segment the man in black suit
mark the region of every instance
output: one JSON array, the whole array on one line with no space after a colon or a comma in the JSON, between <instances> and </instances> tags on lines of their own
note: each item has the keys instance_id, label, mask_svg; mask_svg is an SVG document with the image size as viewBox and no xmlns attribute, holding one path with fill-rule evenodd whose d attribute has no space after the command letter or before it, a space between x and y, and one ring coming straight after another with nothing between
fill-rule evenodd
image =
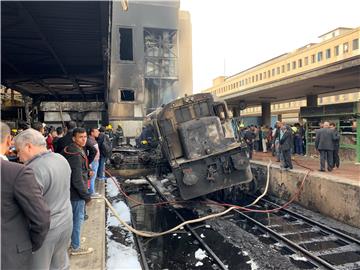
<instances>
[{"instance_id":1,"label":"man in black suit","mask_svg":"<svg viewBox=\"0 0 360 270\"><path fill-rule=\"evenodd\" d=\"M0 166L1 164L1 269L28 269L30 264L32 253L40 248L45 238L50 226L50 211L42 195L42 191L34 176L33 171L29 168L17 163L7 161L5 156L10 144L10 128L5 124L1 122Z\"/></svg>"},{"instance_id":2,"label":"man in black suit","mask_svg":"<svg viewBox=\"0 0 360 270\"><path fill-rule=\"evenodd\" d=\"M286 170L293 169L293 167L291 157L293 142L292 131L290 127L285 125L285 124L281 122L279 123L280 131L280 138L279 145L280 155L282 155L282 167Z\"/></svg>"},{"instance_id":3,"label":"man in black suit","mask_svg":"<svg viewBox=\"0 0 360 270\"><path fill-rule=\"evenodd\" d=\"M332 171L333 167L333 162L334 138L335 134L333 130L328 127L330 127L329 122L324 122L323 124L323 128L320 128L322 129L316 131L315 147L320 153L320 171L325 171L325 162L326 160L327 164L328 171Z\"/></svg>"},{"instance_id":4,"label":"man in black suit","mask_svg":"<svg viewBox=\"0 0 360 270\"><path fill-rule=\"evenodd\" d=\"M334 149L333 154L333 168L336 166L338 169L340 165L339 149L340 147L340 136L339 132L336 128L336 124L333 122L331 123L330 124L330 129L332 129L334 133L333 136Z\"/></svg>"}]
</instances>

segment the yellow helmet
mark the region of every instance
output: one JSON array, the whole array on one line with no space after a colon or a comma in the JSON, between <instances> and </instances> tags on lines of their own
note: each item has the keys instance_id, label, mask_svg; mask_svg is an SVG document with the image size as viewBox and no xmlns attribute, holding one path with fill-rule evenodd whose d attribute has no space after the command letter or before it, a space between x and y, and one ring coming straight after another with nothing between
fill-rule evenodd
<instances>
[{"instance_id":1,"label":"yellow helmet","mask_svg":"<svg viewBox=\"0 0 360 270\"><path fill-rule=\"evenodd\" d=\"M112 129L112 125L110 124L106 126L106 129Z\"/></svg>"},{"instance_id":2,"label":"yellow helmet","mask_svg":"<svg viewBox=\"0 0 360 270\"><path fill-rule=\"evenodd\" d=\"M238 126L241 128L245 127L244 126L244 124L242 123Z\"/></svg>"}]
</instances>

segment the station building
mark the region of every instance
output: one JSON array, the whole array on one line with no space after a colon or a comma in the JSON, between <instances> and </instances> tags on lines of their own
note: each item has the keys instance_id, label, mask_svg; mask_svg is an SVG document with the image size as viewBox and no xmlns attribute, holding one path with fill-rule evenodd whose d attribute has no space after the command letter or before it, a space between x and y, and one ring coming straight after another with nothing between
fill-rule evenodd
<instances>
[{"instance_id":1,"label":"station building","mask_svg":"<svg viewBox=\"0 0 360 270\"><path fill-rule=\"evenodd\" d=\"M158 2L147 1L139 2L130 2L127 10L122 9L121 2L114 1L112 11L111 52L110 79L108 105L109 122L115 127L121 123L124 130L125 136L136 136L140 134L144 117L158 107L186 94L192 94L192 62L191 21L189 12L179 10L180 1Z\"/></svg>"},{"instance_id":2,"label":"station building","mask_svg":"<svg viewBox=\"0 0 360 270\"><path fill-rule=\"evenodd\" d=\"M360 28L347 28L341 27L320 35L320 43L312 43L259 64L253 67L228 77L220 76L213 80L213 86L202 91L212 93L221 98L226 100L235 117L246 125L250 124L261 125L274 125L275 121L282 120L289 124L300 122L305 124L307 132L308 150L311 154L314 150L314 129L319 128L320 122L325 120L335 122L341 134L341 152L344 159L360 162L360 130L357 124L360 114L360 51L359 46Z\"/></svg>"}]
</instances>

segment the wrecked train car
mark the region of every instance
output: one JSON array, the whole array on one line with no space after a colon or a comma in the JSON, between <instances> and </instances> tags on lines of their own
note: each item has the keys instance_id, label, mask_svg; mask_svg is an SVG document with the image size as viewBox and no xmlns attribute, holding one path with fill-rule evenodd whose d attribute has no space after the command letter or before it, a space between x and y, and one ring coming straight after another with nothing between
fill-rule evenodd
<instances>
[{"instance_id":1,"label":"wrecked train car","mask_svg":"<svg viewBox=\"0 0 360 270\"><path fill-rule=\"evenodd\" d=\"M215 101L211 93L202 93L178 99L160 108L150 115L149 124L153 127L156 138L160 143L164 157L166 158L176 179L180 194L183 199L189 199L210 193L219 190L241 184L247 184L252 181L252 177L246 144L236 141L234 135L231 125L231 116L224 101Z\"/></svg>"}]
</instances>

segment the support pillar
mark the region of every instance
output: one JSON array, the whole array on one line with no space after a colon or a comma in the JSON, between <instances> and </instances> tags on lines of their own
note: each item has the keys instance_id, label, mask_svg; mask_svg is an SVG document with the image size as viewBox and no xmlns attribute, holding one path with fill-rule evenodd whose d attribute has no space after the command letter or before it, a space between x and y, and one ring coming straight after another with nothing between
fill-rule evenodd
<instances>
[{"instance_id":1,"label":"support pillar","mask_svg":"<svg viewBox=\"0 0 360 270\"><path fill-rule=\"evenodd\" d=\"M25 112L26 124L27 122L28 126L30 126L32 122L32 120L30 112L30 107L32 100L31 98L27 96L23 96L24 104L24 108Z\"/></svg>"},{"instance_id":2,"label":"support pillar","mask_svg":"<svg viewBox=\"0 0 360 270\"><path fill-rule=\"evenodd\" d=\"M316 95L308 95L306 96L307 106L310 107L314 107L318 106L318 96Z\"/></svg>"},{"instance_id":3,"label":"support pillar","mask_svg":"<svg viewBox=\"0 0 360 270\"><path fill-rule=\"evenodd\" d=\"M233 111L232 109L233 113L233 117L240 117L240 108L238 107L233 107Z\"/></svg>"},{"instance_id":4,"label":"support pillar","mask_svg":"<svg viewBox=\"0 0 360 270\"><path fill-rule=\"evenodd\" d=\"M262 114L261 115L262 119L261 124L263 125L267 125L269 128L271 125L271 104L268 102L263 102L265 103L261 103L261 110Z\"/></svg>"}]
</instances>

